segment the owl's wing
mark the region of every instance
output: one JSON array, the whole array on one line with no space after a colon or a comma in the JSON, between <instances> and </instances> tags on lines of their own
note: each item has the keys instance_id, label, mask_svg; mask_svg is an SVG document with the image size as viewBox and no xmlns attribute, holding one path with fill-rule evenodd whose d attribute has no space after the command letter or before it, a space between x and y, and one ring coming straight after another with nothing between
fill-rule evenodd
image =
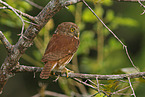
<instances>
[{"instance_id":1,"label":"owl's wing","mask_svg":"<svg viewBox=\"0 0 145 97\"><path fill-rule=\"evenodd\" d=\"M54 34L49 43L47 47L44 55L42 59L42 62L52 61L54 60L58 60L65 57L65 56L69 55L73 54L72 55L76 52L79 45L79 40L73 37L66 35L62 35Z\"/></svg>"}]
</instances>

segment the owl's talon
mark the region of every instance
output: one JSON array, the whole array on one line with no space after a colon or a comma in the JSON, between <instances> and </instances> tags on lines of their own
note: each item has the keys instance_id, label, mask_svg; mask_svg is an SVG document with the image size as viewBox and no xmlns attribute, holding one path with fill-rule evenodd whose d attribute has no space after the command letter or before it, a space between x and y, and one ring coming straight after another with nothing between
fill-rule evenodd
<instances>
[{"instance_id":1,"label":"owl's talon","mask_svg":"<svg viewBox=\"0 0 145 97\"><path fill-rule=\"evenodd\" d=\"M53 75L55 75L55 72L53 72Z\"/></svg>"},{"instance_id":2,"label":"owl's talon","mask_svg":"<svg viewBox=\"0 0 145 97\"><path fill-rule=\"evenodd\" d=\"M68 69L66 67L63 69L65 69L67 77L68 79L68 73L73 73L75 72Z\"/></svg>"}]
</instances>

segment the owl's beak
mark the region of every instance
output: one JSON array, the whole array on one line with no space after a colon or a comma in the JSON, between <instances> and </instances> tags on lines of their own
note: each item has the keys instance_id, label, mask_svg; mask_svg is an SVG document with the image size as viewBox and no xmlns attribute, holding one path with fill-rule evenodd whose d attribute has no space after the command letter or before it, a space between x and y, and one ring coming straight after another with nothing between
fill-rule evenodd
<instances>
[{"instance_id":1,"label":"owl's beak","mask_svg":"<svg viewBox=\"0 0 145 97\"><path fill-rule=\"evenodd\" d=\"M78 30L77 31L75 36L78 38L79 38L79 34L80 34Z\"/></svg>"}]
</instances>

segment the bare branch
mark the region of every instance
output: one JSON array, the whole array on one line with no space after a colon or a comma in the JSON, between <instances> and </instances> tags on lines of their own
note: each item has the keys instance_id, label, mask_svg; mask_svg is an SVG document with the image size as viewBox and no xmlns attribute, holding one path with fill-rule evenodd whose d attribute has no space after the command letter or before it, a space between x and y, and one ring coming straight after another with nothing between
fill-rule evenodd
<instances>
[{"instance_id":1,"label":"bare branch","mask_svg":"<svg viewBox=\"0 0 145 97\"><path fill-rule=\"evenodd\" d=\"M117 93L129 88L131 86L128 86L124 88L114 92L111 94L117 94Z\"/></svg>"},{"instance_id":2,"label":"bare branch","mask_svg":"<svg viewBox=\"0 0 145 97\"><path fill-rule=\"evenodd\" d=\"M137 0L140 5L144 8L145 8L145 6L140 2L143 0Z\"/></svg>"},{"instance_id":3,"label":"bare branch","mask_svg":"<svg viewBox=\"0 0 145 97\"><path fill-rule=\"evenodd\" d=\"M40 71L44 68L42 67L35 67L22 65L17 65L13 68L12 72L16 72L14 73L19 72L36 72L34 73L38 72L42 72Z\"/></svg>"},{"instance_id":4,"label":"bare branch","mask_svg":"<svg viewBox=\"0 0 145 97\"><path fill-rule=\"evenodd\" d=\"M17 13L18 13L23 16L32 21L35 22L35 17L32 16L28 14L24 13L19 10L15 9Z\"/></svg>"},{"instance_id":5,"label":"bare branch","mask_svg":"<svg viewBox=\"0 0 145 97\"><path fill-rule=\"evenodd\" d=\"M140 2L143 0L137 0L140 5L145 9L145 6L145 5ZM145 10L140 14L143 15L145 12Z\"/></svg>"},{"instance_id":6,"label":"bare branch","mask_svg":"<svg viewBox=\"0 0 145 97\"><path fill-rule=\"evenodd\" d=\"M91 85L78 79L76 78L71 78L74 80L80 83L93 89L94 90L98 91L98 89ZM104 93L105 95L110 96L108 95L107 95L108 94L104 91L100 90L100 92Z\"/></svg>"},{"instance_id":7,"label":"bare branch","mask_svg":"<svg viewBox=\"0 0 145 97\"><path fill-rule=\"evenodd\" d=\"M139 72L137 73L125 74L111 75L104 75L92 74L88 74L74 73L70 73L68 74L68 78L75 78L90 79L96 79L97 76L98 78L98 80L117 80L124 79L128 79L128 77L133 78L138 78L144 76L145 76L145 72ZM62 74L59 76L66 77L66 74ZM58 75L57 71L55 75L58 76L59 74Z\"/></svg>"},{"instance_id":8,"label":"bare branch","mask_svg":"<svg viewBox=\"0 0 145 97\"><path fill-rule=\"evenodd\" d=\"M29 0L24 0L33 6L39 9L43 9L43 7Z\"/></svg>"},{"instance_id":9,"label":"bare branch","mask_svg":"<svg viewBox=\"0 0 145 97\"><path fill-rule=\"evenodd\" d=\"M24 13L17 9L13 8L16 12L30 20L34 22L35 22L35 17L32 16L28 14ZM10 8L3 6L5 7L0 7L0 9L8 9L12 10Z\"/></svg>"},{"instance_id":10,"label":"bare branch","mask_svg":"<svg viewBox=\"0 0 145 97\"><path fill-rule=\"evenodd\" d=\"M127 2L125 1L130 2L138 2L138 0L115 0L117 1L121 2L119 1ZM141 1L145 1L145 0L139 0Z\"/></svg>"},{"instance_id":11,"label":"bare branch","mask_svg":"<svg viewBox=\"0 0 145 97\"><path fill-rule=\"evenodd\" d=\"M75 78L88 79L88 81L90 81L89 79L95 79L97 78L99 80L117 80L128 79L128 77L131 78L138 78L144 76L145 76L145 72L137 72L139 73L124 74L109 75L105 75L91 74L74 73L68 73L68 78ZM40 71L44 68L42 67L36 67L21 65L17 65L15 66L14 66L12 71L16 73L17 72L42 72ZM58 71L54 71L56 76L67 77L67 75L65 73L61 74L62 73ZM97 87L98 87L95 83L91 82L92 83Z\"/></svg>"},{"instance_id":12,"label":"bare branch","mask_svg":"<svg viewBox=\"0 0 145 97\"><path fill-rule=\"evenodd\" d=\"M100 89L99 84L98 77L96 77L97 84L98 92L100 93L99 87Z\"/></svg>"},{"instance_id":13,"label":"bare branch","mask_svg":"<svg viewBox=\"0 0 145 97\"><path fill-rule=\"evenodd\" d=\"M4 7L0 7L0 9L7 9L7 7L3 6Z\"/></svg>"},{"instance_id":14,"label":"bare branch","mask_svg":"<svg viewBox=\"0 0 145 97\"><path fill-rule=\"evenodd\" d=\"M130 80L130 77L128 77L128 79L131 89L133 93L132 95L134 95L134 97L136 97L135 93Z\"/></svg>"},{"instance_id":15,"label":"bare branch","mask_svg":"<svg viewBox=\"0 0 145 97\"><path fill-rule=\"evenodd\" d=\"M25 25L24 21L20 15L16 12L16 10L5 2L4 2L1 0L0 1L1 5L2 4L11 10L19 17L22 22L22 26L21 35L23 35L24 29L24 25Z\"/></svg>"},{"instance_id":16,"label":"bare branch","mask_svg":"<svg viewBox=\"0 0 145 97\"><path fill-rule=\"evenodd\" d=\"M123 48L125 48L125 49L127 56L131 63L134 68L139 72L139 70L134 64L128 52L127 46L122 42L110 28L101 20L91 8L85 1L86 0L82 0L84 3L89 9L96 17L104 26L118 41L122 44Z\"/></svg>"},{"instance_id":17,"label":"bare branch","mask_svg":"<svg viewBox=\"0 0 145 97\"><path fill-rule=\"evenodd\" d=\"M0 39L3 44L9 53L11 51L12 47L12 46L9 42L1 31L0 32Z\"/></svg>"}]
</instances>

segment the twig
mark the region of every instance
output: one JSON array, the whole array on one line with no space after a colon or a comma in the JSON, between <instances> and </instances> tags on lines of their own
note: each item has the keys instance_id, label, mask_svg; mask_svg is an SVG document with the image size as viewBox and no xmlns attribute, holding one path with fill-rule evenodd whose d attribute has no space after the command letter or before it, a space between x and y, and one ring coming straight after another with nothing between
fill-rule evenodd
<instances>
[{"instance_id":1,"label":"twig","mask_svg":"<svg viewBox=\"0 0 145 97\"><path fill-rule=\"evenodd\" d=\"M3 6L4 7L0 7L0 9L7 9L7 7Z\"/></svg>"},{"instance_id":2,"label":"twig","mask_svg":"<svg viewBox=\"0 0 145 97\"><path fill-rule=\"evenodd\" d=\"M76 78L71 78L74 80L80 83L93 89L94 90L98 91L98 89L87 83L80 80ZM101 92L108 96L106 92L101 90L99 91Z\"/></svg>"},{"instance_id":3,"label":"twig","mask_svg":"<svg viewBox=\"0 0 145 97\"><path fill-rule=\"evenodd\" d=\"M141 2L141 0L137 0L140 5L141 5L144 9L145 7Z\"/></svg>"},{"instance_id":4,"label":"twig","mask_svg":"<svg viewBox=\"0 0 145 97\"><path fill-rule=\"evenodd\" d=\"M132 95L134 95L134 97L136 97L135 93L130 80L130 77L128 77L128 79L131 89L133 93Z\"/></svg>"},{"instance_id":5,"label":"twig","mask_svg":"<svg viewBox=\"0 0 145 97\"><path fill-rule=\"evenodd\" d=\"M24 0L33 6L39 9L43 9L43 7L29 0Z\"/></svg>"},{"instance_id":6,"label":"twig","mask_svg":"<svg viewBox=\"0 0 145 97\"><path fill-rule=\"evenodd\" d=\"M96 83L95 83L89 79L87 79L87 80L97 87L98 88ZM86 81L85 80L85 82L86 82Z\"/></svg>"},{"instance_id":7,"label":"twig","mask_svg":"<svg viewBox=\"0 0 145 97\"><path fill-rule=\"evenodd\" d=\"M19 10L14 8L16 11L16 12L30 20L34 22L37 22L35 20L36 18L28 14L24 13Z\"/></svg>"},{"instance_id":8,"label":"twig","mask_svg":"<svg viewBox=\"0 0 145 97\"><path fill-rule=\"evenodd\" d=\"M127 47L115 34L105 23L101 20L91 8L85 1L86 0L82 0L84 3L89 9L98 19L105 27L118 41L122 44L123 48L125 48L125 49L127 56L131 63L134 68L139 72L139 70L134 64L128 52Z\"/></svg>"},{"instance_id":9,"label":"twig","mask_svg":"<svg viewBox=\"0 0 145 97\"><path fill-rule=\"evenodd\" d=\"M25 22L36 26L40 26L39 25L32 22L31 22L24 20Z\"/></svg>"},{"instance_id":10,"label":"twig","mask_svg":"<svg viewBox=\"0 0 145 97\"><path fill-rule=\"evenodd\" d=\"M100 89L99 84L98 77L96 77L97 85L98 91L100 94L100 90L98 89Z\"/></svg>"},{"instance_id":11,"label":"twig","mask_svg":"<svg viewBox=\"0 0 145 97\"><path fill-rule=\"evenodd\" d=\"M142 16L145 12L145 9L141 14Z\"/></svg>"},{"instance_id":12,"label":"twig","mask_svg":"<svg viewBox=\"0 0 145 97\"><path fill-rule=\"evenodd\" d=\"M144 6L141 2L141 0L137 0L140 5L144 8L145 8L145 4ZM141 14L142 16L145 12L145 9Z\"/></svg>"},{"instance_id":13,"label":"twig","mask_svg":"<svg viewBox=\"0 0 145 97\"><path fill-rule=\"evenodd\" d=\"M119 1L127 2L125 1L130 2L138 2L138 0L115 0L117 1L121 2ZM145 1L145 0L139 0L141 1Z\"/></svg>"},{"instance_id":14,"label":"twig","mask_svg":"<svg viewBox=\"0 0 145 97\"><path fill-rule=\"evenodd\" d=\"M0 30L0 39L3 44L9 53L11 50L12 46L4 35Z\"/></svg>"},{"instance_id":15,"label":"twig","mask_svg":"<svg viewBox=\"0 0 145 97\"><path fill-rule=\"evenodd\" d=\"M25 25L24 21L20 15L16 12L16 10L5 2L4 2L1 0L0 1L1 5L2 4L11 10L19 17L22 22L21 37L23 36L24 29L24 25Z\"/></svg>"},{"instance_id":16,"label":"twig","mask_svg":"<svg viewBox=\"0 0 145 97\"><path fill-rule=\"evenodd\" d=\"M35 20L36 18L28 14L24 13L17 9L13 8L16 12L28 19L34 22L37 22ZM5 7L0 7L0 9L9 9L12 10L8 7L3 6ZM28 22L28 21L23 20L23 21Z\"/></svg>"},{"instance_id":17,"label":"twig","mask_svg":"<svg viewBox=\"0 0 145 97\"><path fill-rule=\"evenodd\" d=\"M115 94L124 90L129 88L131 86L128 86L124 88L114 92L111 94Z\"/></svg>"}]
</instances>

